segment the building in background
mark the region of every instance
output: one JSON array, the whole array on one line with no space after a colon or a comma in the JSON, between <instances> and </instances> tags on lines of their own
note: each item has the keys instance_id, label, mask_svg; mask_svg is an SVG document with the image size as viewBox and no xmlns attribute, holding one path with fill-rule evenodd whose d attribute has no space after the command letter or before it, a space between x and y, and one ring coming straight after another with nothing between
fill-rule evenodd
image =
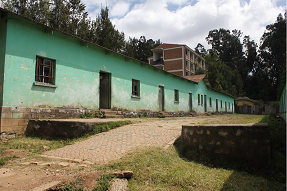
<instances>
[{"instance_id":1,"label":"building in background","mask_svg":"<svg viewBox=\"0 0 287 191\"><path fill-rule=\"evenodd\" d=\"M207 71L206 62L205 64L205 59L203 58L198 54L186 45L172 44L162 44L157 47L153 49L152 50L153 54L154 55L148 58L149 62L149 64L178 76L187 76L194 75L196 71L200 68L204 70L205 71Z\"/></svg>"}]
</instances>

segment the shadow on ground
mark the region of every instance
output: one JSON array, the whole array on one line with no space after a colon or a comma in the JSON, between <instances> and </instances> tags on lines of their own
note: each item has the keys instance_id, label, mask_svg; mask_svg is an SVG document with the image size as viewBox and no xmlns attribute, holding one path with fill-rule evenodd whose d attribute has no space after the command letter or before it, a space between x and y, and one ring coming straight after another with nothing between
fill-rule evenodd
<instances>
[{"instance_id":1,"label":"shadow on ground","mask_svg":"<svg viewBox=\"0 0 287 191\"><path fill-rule=\"evenodd\" d=\"M222 168L228 170L233 170L233 172L225 182L221 190L264 190L268 187L268 190L286 190L286 122L283 120L274 116L265 116L261 122L270 124L269 125L271 137L271 144L272 160L269 166L257 167L251 163L238 161L227 161L223 159L216 158L209 156L202 152L193 150L189 150L183 143L181 136L173 143L180 157L186 161L191 161L213 168ZM260 185L263 188L258 188L258 179L261 179ZM256 179L249 180L252 175Z\"/></svg>"}]
</instances>

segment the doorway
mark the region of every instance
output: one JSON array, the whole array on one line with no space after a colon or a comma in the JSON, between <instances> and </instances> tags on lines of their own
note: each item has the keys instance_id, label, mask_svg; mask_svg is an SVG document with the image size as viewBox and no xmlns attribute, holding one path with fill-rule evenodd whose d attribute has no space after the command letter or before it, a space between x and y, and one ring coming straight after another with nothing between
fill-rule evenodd
<instances>
[{"instance_id":1,"label":"doorway","mask_svg":"<svg viewBox=\"0 0 287 191\"><path fill-rule=\"evenodd\" d=\"M111 105L111 84L110 75L109 73L101 72L100 73L100 85L99 89L100 93L99 97L100 95L99 101L100 99L100 109L110 109Z\"/></svg>"},{"instance_id":2,"label":"doorway","mask_svg":"<svg viewBox=\"0 0 287 191\"><path fill-rule=\"evenodd\" d=\"M218 112L218 99L216 99L216 112Z\"/></svg>"},{"instance_id":3,"label":"doorway","mask_svg":"<svg viewBox=\"0 0 287 191\"><path fill-rule=\"evenodd\" d=\"M207 112L207 106L206 95L204 95L204 112Z\"/></svg>"},{"instance_id":4,"label":"doorway","mask_svg":"<svg viewBox=\"0 0 287 191\"><path fill-rule=\"evenodd\" d=\"M192 112L192 93L189 93L189 111Z\"/></svg>"},{"instance_id":5,"label":"doorway","mask_svg":"<svg viewBox=\"0 0 287 191\"><path fill-rule=\"evenodd\" d=\"M164 87L163 86L159 86L158 101L159 99L159 111L164 111Z\"/></svg>"}]
</instances>

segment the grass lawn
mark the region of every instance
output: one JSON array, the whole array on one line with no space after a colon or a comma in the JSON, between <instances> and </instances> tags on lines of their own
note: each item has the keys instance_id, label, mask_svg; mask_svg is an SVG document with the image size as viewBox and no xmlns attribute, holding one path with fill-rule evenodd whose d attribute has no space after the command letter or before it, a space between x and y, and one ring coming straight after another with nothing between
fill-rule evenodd
<instances>
[{"instance_id":1,"label":"grass lawn","mask_svg":"<svg viewBox=\"0 0 287 191\"><path fill-rule=\"evenodd\" d=\"M259 176L251 175L245 172L239 172L234 170L219 168L211 168L195 162L182 159L177 152L175 148L171 148L167 150L157 147L147 148L135 151L127 155L119 162L105 166L104 170L112 170L116 169L121 170L132 170L134 173L134 177L128 181L131 189L132 190L168 190L172 191L177 190L245 190L285 190L285 184L274 181L271 181Z\"/></svg>"}]
</instances>

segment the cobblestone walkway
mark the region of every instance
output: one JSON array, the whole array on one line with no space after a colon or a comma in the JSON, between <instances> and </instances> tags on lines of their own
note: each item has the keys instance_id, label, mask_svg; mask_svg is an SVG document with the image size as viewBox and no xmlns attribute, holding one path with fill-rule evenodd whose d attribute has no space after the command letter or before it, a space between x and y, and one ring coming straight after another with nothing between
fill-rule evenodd
<instances>
[{"instance_id":1,"label":"cobblestone walkway","mask_svg":"<svg viewBox=\"0 0 287 191\"><path fill-rule=\"evenodd\" d=\"M44 156L49 157L66 159L70 159L87 162L98 163L109 162L109 161L121 158L126 152L137 147L141 146L160 146L164 147L174 142L176 138L180 135L181 131L181 126L188 121L182 119L180 120L158 120L150 122L141 123L128 125L111 130L107 132L96 135L86 140L78 142L72 145L66 146L65 147L50 151L44 153Z\"/></svg>"}]
</instances>

